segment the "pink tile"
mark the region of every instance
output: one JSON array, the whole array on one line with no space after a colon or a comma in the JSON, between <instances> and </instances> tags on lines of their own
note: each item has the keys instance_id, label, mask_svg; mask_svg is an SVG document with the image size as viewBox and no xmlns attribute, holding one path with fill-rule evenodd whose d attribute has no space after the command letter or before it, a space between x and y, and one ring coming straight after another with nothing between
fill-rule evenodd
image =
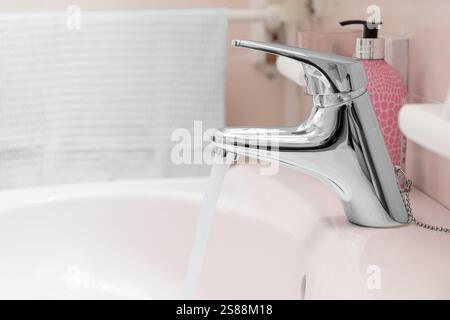
<instances>
[{"instance_id":1,"label":"pink tile","mask_svg":"<svg viewBox=\"0 0 450 320\"><path fill-rule=\"evenodd\" d=\"M407 0L389 1L385 0L380 0L376 3L380 8L383 23L381 33L390 33L402 35L408 37L410 41L409 60L409 96L414 98L415 102L424 101L443 101L450 85L450 20L448 16L450 9L450 1L442 0L415 1ZM413 180L415 185L448 208L450 208L450 161L412 143L408 143L407 156L407 173ZM336 28L339 21L347 19L363 19L367 18L366 10L368 6L374 4L372 0L316 0L323 5L322 28Z\"/></svg>"}]
</instances>

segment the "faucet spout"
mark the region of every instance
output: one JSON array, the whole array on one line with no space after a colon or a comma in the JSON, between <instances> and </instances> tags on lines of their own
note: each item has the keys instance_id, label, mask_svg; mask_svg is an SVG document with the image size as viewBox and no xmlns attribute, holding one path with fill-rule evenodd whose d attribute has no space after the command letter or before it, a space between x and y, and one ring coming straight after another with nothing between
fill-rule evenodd
<instances>
[{"instance_id":1,"label":"faucet spout","mask_svg":"<svg viewBox=\"0 0 450 320\"><path fill-rule=\"evenodd\" d=\"M314 106L308 120L298 126L257 128L222 128L212 138L216 147L237 154L268 161L275 161L319 178L332 188L342 201L348 220L358 225L370 227L392 227L409 223L409 218L398 183L396 172L389 155L369 96L365 88L358 87L348 91L349 86L344 86L344 91L339 91L335 85L337 91L314 95ZM342 62L360 64L358 60L331 55L328 66L333 70L345 70L342 66L332 67L333 63ZM278 51L284 54L293 50L297 52L301 49L282 46L276 45L273 49L269 43L262 46L266 51ZM305 63L314 52L302 52L301 60ZM327 54L316 54L324 64L327 58ZM330 83L340 83L332 75L327 74ZM351 71L346 77L351 89L352 79ZM250 47L258 47L252 42L245 42ZM347 70L364 70L354 66ZM356 76L361 81L365 74ZM319 87L313 82L314 92ZM294 54L285 54L290 57Z\"/></svg>"}]
</instances>

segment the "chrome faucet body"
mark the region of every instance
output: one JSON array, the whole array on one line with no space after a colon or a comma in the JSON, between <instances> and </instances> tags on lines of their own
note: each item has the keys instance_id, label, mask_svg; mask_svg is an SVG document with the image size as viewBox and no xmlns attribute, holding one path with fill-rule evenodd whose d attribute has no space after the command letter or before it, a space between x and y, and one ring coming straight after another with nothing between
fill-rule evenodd
<instances>
[{"instance_id":1,"label":"chrome faucet body","mask_svg":"<svg viewBox=\"0 0 450 320\"><path fill-rule=\"evenodd\" d=\"M222 128L213 137L213 142L218 148L241 155L269 161L275 161L299 169L324 181L333 189L342 201L348 220L358 225L372 227L393 227L408 223L409 219L399 187L396 172L389 155L367 89L367 78L363 65L356 59L275 44L241 40L233 40L235 46L249 48L287 57L295 60L302 64L308 94L313 95L313 106L310 118L299 126L263 128Z\"/></svg>"}]
</instances>

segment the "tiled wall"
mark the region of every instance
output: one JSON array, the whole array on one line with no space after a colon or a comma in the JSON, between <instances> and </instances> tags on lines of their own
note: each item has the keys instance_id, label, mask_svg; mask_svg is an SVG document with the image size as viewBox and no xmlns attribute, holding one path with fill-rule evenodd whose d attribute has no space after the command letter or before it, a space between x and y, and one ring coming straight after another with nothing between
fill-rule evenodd
<instances>
[{"instance_id":1,"label":"tiled wall","mask_svg":"<svg viewBox=\"0 0 450 320\"><path fill-rule=\"evenodd\" d=\"M379 0L375 2L371 0L316 0L320 15L321 25L325 28L337 28L339 20L361 18L367 18L366 10L369 5L377 4L380 8L383 23L382 31L406 36L410 39L409 66L409 84L408 82L410 100L415 102L428 101L443 101L450 86L450 0L429 0L425 1L409 0ZM450 161L412 143L408 143L407 162L407 173L412 179L415 185L450 209ZM443 137L443 139L450 139L450 137Z\"/></svg>"}]
</instances>

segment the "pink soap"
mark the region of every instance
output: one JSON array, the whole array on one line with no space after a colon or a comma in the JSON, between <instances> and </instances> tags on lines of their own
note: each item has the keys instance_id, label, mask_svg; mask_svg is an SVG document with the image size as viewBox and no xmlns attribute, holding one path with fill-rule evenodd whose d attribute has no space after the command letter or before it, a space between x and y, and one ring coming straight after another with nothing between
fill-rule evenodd
<instances>
[{"instance_id":1,"label":"pink soap","mask_svg":"<svg viewBox=\"0 0 450 320\"><path fill-rule=\"evenodd\" d=\"M389 65L383 60L361 60L364 65L368 79L368 84L367 88L375 109L383 134L385 142L394 165L402 165L402 135L398 123L399 112L405 101L407 93L406 88L399 73L393 67Z\"/></svg>"}]
</instances>

